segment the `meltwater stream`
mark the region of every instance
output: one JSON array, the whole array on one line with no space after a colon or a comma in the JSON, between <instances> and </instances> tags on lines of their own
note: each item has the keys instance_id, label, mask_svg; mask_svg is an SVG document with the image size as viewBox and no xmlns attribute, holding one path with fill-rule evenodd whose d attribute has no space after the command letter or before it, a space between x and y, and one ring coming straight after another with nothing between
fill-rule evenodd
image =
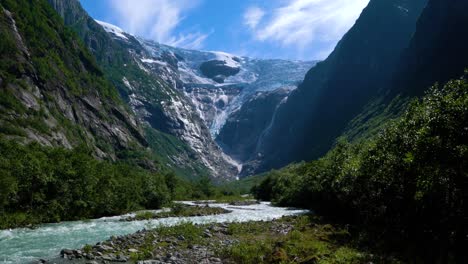
<instances>
[{"instance_id":1,"label":"meltwater stream","mask_svg":"<svg viewBox=\"0 0 468 264\"><path fill-rule=\"evenodd\" d=\"M129 234L145 228L149 228L157 226L169 226L184 222L203 223L228 222L243 222L250 221L271 220L279 218L283 216L302 214L307 211L304 210L276 207L271 206L270 203L263 203L249 206L231 206L227 204L214 204L210 205L224 208L232 211L232 213L211 216L189 217L175 217L162 219L141 221L128 222L118 221L123 217L128 217L129 215L109 217L86 221L82 221L66 222L54 224L46 224L34 229L26 229L0 230L0 263L30 263L42 259L49 259L56 258L61 250L65 248L74 249L82 248L85 244L93 244L107 239L112 236L117 236ZM193 204L190 202L183 202L189 204Z\"/></svg>"}]
</instances>

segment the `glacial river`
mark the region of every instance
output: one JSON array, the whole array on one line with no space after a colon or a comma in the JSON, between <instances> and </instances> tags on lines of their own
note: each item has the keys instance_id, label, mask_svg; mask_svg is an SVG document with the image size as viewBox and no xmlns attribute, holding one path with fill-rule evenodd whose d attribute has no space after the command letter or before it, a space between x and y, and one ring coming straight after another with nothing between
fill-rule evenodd
<instances>
[{"instance_id":1,"label":"glacial river","mask_svg":"<svg viewBox=\"0 0 468 264\"><path fill-rule=\"evenodd\" d=\"M139 230L159 226L169 226L185 222L191 222L200 224L207 223L259 221L262 220L271 220L290 215L296 215L305 213L308 211L288 208L274 207L265 202L264 203L246 206L233 206L226 204L212 204L209 206L215 206L224 208L232 211L232 213L210 216L188 217L176 217L153 220L126 222L118 221L124 217L128 217L129 215L116 216L84 221L65 222L53 224L44 224L35 229L26 229L22 228L10 230L0 230L0 263L27 263L36 262L40 259L52 259L58 257L60 251L65 248L72 249L82 248L85 244L93 244L107 239L113 236L118 236L133 233ZM193 204L190 202L183 202L189 204Z\"/></svg>"}]
</instances>

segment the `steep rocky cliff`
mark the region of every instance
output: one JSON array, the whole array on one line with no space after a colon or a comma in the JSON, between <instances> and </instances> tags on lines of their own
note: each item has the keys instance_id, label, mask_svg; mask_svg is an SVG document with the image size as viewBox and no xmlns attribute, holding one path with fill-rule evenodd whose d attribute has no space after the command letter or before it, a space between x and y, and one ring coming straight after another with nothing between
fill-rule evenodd
<instances>
[{"instance_id":1,"label":"steep rocky cliff","mask_svg":"<svg viewBox=\"0 0 468 264\"><path fill-rule=\"evenodd\" d=\"M274 121L276 112L282 103L286 101L291 90L285 89L278 89L273 91L258 92L251 98L247 102L243 104L241 108L229 116L225 124L220 131L217 140L226 152L240 162L245 162L251 157L251 153L256 153L258 143Z\"/></svg>"},{"instance_id":2,"label":"steep rocky cliff","mask_svg":"<svg viewBox=\"0 0 468 264\"><path fill-rule=\"evenodd\" d=\"M456 79L463 75L464 70L468 67L468 51L467 47L468 41L468 1L460 0L442 1L444 0L430 0L417 24L417 29L408 47L403 54L397 68L398 69L391 84L392 91L391 96L394 96L400 93L405 96L419 96L423 95L427 88L437 82L444 83L451 79Z\"/></svg>"},{"instance_id":3,"label":"steep rocky cliff","mask_svg":"<svg viewBox=\"0 0 468 264\"><path fill-rule=\"evenodd\" d=\"M70 148L83 144L94 149L94 155L101 158L116 159L128 151L145 151L147 142L134 116L121 100L115 87L107 80L94 59L75 34L65 27L61 19L45 1L18 1L2 0L0 8L0 27L2 39L0 43L0 132L3 136L23 142L37 142L43 145Z\"/></svg>"},{"instance_id":4,"label":"steep rocky cliff","mask_svg":"<svg viewBox=\"0 0 468 264\"><path fill-rule=\"evenodd\" d=\"M353 27L343 38L329 57L308 72L302 84L289 97L287 101L279 108L275 121L266 135L261 140L257 153L253 153L250 163L245 166L244 175L281 167L293 161L310 160L324 154L332 145L334 141L345 129L348 123L374 98L385 92L385 84L389 82L395 70L402 52L408 45L415 30L417 21L427 1L423 0L412 1L404 0L371 0Z\"/></svg>"}]
</instances>

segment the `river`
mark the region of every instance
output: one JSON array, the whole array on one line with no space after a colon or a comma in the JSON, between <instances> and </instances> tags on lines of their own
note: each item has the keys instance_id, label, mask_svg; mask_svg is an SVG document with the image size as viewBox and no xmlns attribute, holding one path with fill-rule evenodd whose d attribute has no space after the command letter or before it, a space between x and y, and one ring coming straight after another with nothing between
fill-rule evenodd
<instances>
[{"instance_id":1,"label":"river","mask_svg":"<svg viewBox=\"0 0 468 264\"><path fill-rule=\"evenodd\" d=\"M145 228L147 229L158 226L170 226L185 222L190 222L199 224L208 223L258 221L263 220L267 221L290 215L296 215L305 213L308 211L289 208L274 207L269 203L263 202L260 204L245 206L233 206L226 204L210 204L210 206L215 206L224 208L232 211L231 213L211 216L183 217L174 217L161 219L129 222L118 221L122 218L130 216L130 214L84 221L75 221L41 225L37 228L33 229L22 228L10 230L0 230L0 263L30 263L42 259L51 259L56 258L61 250L65 248L74 249L82 248L85 244L93 244L107 239L112 236L117 236L129 234ZM182 202L188 204L192 204L192 202Z\"/></svg>"}]
</instances>

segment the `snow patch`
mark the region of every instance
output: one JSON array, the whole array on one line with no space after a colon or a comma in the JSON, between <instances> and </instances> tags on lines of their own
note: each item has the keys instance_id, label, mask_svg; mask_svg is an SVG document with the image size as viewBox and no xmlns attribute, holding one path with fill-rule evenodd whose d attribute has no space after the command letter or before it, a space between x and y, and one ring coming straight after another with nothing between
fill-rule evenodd
<instances>
[{"instance_id":1,"label":"snow patch","mask_svg":"<svg viewBox=\"0 0 468 264\"><path fill-rule=\"evenodd\" d=\"M159 64L159 65L167 67L168 66L166 62L152 59L142 59L140 60L144 63L151 64ZM169 68L168 70L170 70Z\"/></svg>"},{"instance_id":2,"label":"snow patch","mask_svg":"<svg viewBox=\"0 0 468 264\"><path fill-rule=\"evenodd\" d=\"M192 83L201 84L214 85L217 83L212 80L205 77L200 76L194 69L190 68L187 64L179 62L179 66L180 76L181 81L185 83Z\"/></svg>"},{"instance_id":3,"label":"snow patch","mask_svg":"<svg viewBox=\"0 0 468 264\"><path fill-rule=\"evenodd\" d=\"M126 77L122 77L124 78L122 80L124 84L129 90L133 91L134 89L132 85L130 83Z\"/></svg>"},{"instance_id":4,"label":"snow patch","mask_svg":"<svg viewBox=\"0 0 468 264\"><path fill-rule=\"evenodd\" d=\"M128 39L124 34L125 32L120 28L116 26L103 21L95 20L95 21L103 27L106 32L111 33L118 37L123 39L128 40Z\"/></svg>"},{"instance_id":5,"label":"snow patch","mask_svg":"<svg viewBox=\"0 0 468 264\"><path fill-rule=\"evenodd\" d=\"M217 51L210 51L216 56L216 60L223 61L224 61L226 66L233 68L240 68L241 64L237 61L234 59L240 60L240 58L228 53Z\"/></svg>"},{"instance_id":6,"label":"snow patch","mask_svg":"<svg viewBox=\"0 0 468 264\"><path fill-rule=\"evenodd\" d=\"M229 101L229 99L227 95L223 94L219 96L217 101L222 101L224 105L227 105Z\"/></svg>"}]
</instances>

